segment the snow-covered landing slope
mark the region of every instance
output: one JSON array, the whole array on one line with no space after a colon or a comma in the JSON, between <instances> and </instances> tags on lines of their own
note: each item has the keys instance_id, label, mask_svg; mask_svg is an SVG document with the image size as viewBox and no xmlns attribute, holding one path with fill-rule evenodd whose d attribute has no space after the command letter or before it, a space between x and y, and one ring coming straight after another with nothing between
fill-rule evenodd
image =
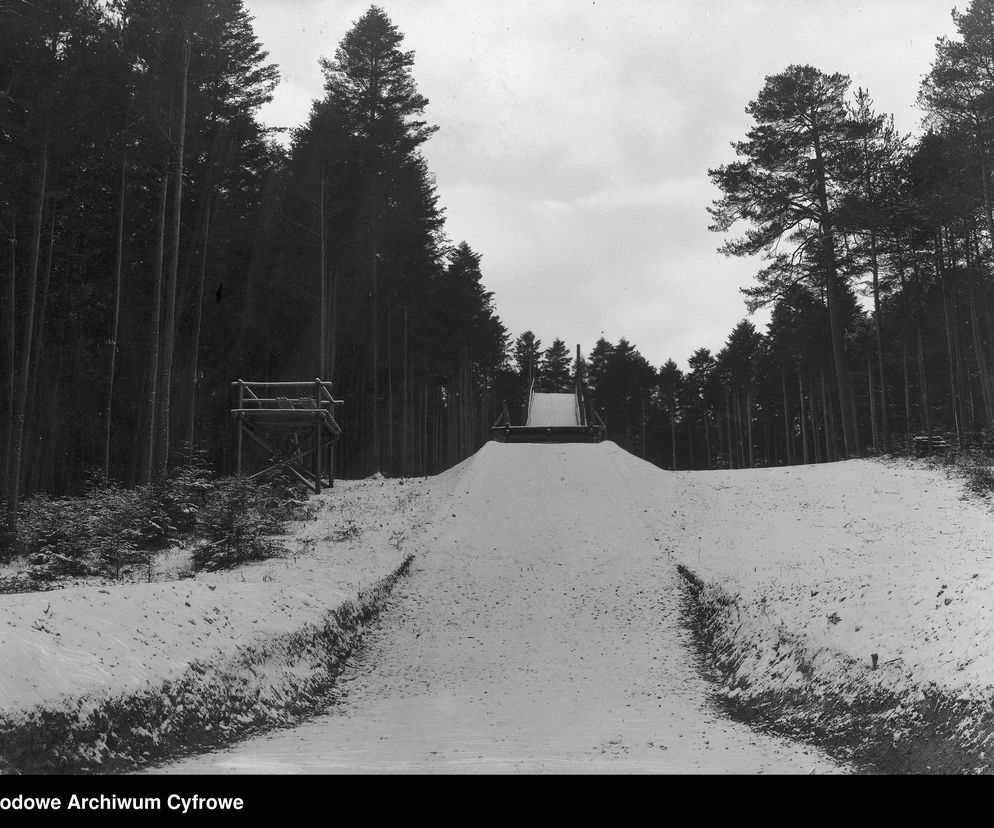
<instances>
[{"instance_id":1,"label":"snow-covered landing slope","mask_svg":"<svg viewBox=\"0 0 994 828\"><path fill-rule=\"evenodd\" d=\"M169 766L175 772L488 772L497 771L810 772L836 768L820 751L760 733L723 717L711 704L711 686L700 674L681 615L679 576L664 552L666 537L651 528L648 502L668 511L679 503L681 486L675 477L619 449L615 444L488 444L475 456L431 481L436 513L410 577L396 585L393 606L370 635L369 645L339 679L347 694L324 718L217 753Z\"/></svg>"},{"instance_id":2,"label":"snow-covered landing slope","mask_svg":"<svg viewBox=\"0 0 994 828\"><path fill-rule=\"evenodd\" d=\"M535 427L580 426L577 415L576 398L575 394L547 393L536 393L532 395L526 426Z\"/></svg>"}]
</instances>

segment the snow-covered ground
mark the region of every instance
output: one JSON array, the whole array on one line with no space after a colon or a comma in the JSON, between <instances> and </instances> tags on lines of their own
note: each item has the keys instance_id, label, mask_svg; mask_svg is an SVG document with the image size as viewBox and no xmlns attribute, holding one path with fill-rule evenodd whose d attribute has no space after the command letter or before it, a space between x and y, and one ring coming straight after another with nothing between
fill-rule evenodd
<instances>
[{"instance_id":1,"label":"snow-covered ground","mask_svg":"<svg viewBox=\"0 0 994 828\"><path fill-rule=\"evenodd\" d=\"M308 627L324 625L329 613L395 571L413 548L427 509L426 482L418 480L391 483L372 481L341 481L318 498L316 518L292 527L285 556L248 564L227 572L203 573L183 580L72 587L40 593L0 594L0 711L7 726L42 710L70 711L81 719L108 701L147 691L183 677L194 664L221 664L245 650Z\"/></svg>"},{"instance_id":2,"label":"snow-covered ground","mask_svg":"<svg viewBox=\"0 0 994 828\"><path fill-rule=\"evenodd\" d=\"M988 503L965 495L962 483L925 464L860 460L814 466L704 473L678 473L683 494L660 523L678 523L682 533L674 538L674 558L702 577L740 596L739 604L755 606L771 628L782 628L805 637L811 649L840 651L872 671L872 654L877 654L879 680L912 681L950 688L958 697L990 696L994 677L994 522Z\"/></svg>"},{"instance_id":3,"label":"snow-covered ground","mask_svg":"<svg viewBox=\"0 0 994 828\"><path fill-rule=\"evenodd\" d=\"M634 493L649 487L662 508L676 507L681 488L674 478L612 445L489 444L468 461L432 481L437 513L411 576L395 588L395 605L382 619L360 659L341 678L342 696L329 714L295 728L248 740L230 750L171 764L169 772L491 772L495 771L824 772L838 768L818 750L757 732L723 717L710 701L711 687L700 674L685 627L681 623L679 578Z\"/></svg>"},{"instance_id":4,"label":"snow-covered ground","mask_svg":"<svg viewBox=\"0 0 994 828\"><path fill-rule=\"evenodd\" d=\"M576 398L575 394L547 393L534 393L531 398L526 425L532 427L574 426L579 425L577 413Z\"/></svg>"},{"instance_id":5,"label":"snow-covered ground","mask_svg":"<svg viewBox=\"0 0 994 828\"><path fill-rule=\"evenodd\" d=\"M878 740L921 740L916 722L927 722L931 741L971 749L971 768L986 769L990 701L994 696L992 517L987 502L965 496L963 483L923 464L865 461L750 471L668 473L609 444L489 444L461 465L429 480L341 482L321 497L318 519L296 527L290 556L192 580L0 596L0 713L83 703L160 684L199 662L222 660L243 647L319 622L335 607L394 570L407 554L416 554L410 577L397 583L389 608L338 678L333 707L309 722L158 769L173 772L486 771L645 771L822 772L846 770L817 749L757 731L726 717L715 704L716 685L702 677L694 633L687 627L687 579L693 582L723 659L722 696L738 705L757 698L794 732L828 733L838 743L869 721ZM816 710L813 732L798 713L814 697L836 707ZM838 707L855 709L869 700L871 709L840 723ZM938 747L931 745L907 767L926 768ZM935 767L960 767L946 755ZM939 731L928 717L940 710Z\"/></svg>"}]
</instances>

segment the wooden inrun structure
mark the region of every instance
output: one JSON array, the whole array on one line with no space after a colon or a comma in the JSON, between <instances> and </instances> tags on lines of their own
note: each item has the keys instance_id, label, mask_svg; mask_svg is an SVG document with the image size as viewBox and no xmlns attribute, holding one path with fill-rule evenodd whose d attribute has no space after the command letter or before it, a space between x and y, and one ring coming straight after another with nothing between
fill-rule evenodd
<instances>
[{"instance_id":1,"label":"wooden inrun structure","mask_svg":"<svg viewBox=\"0 0 994 828\"><path fill-rule=\"evenodd\" d=\"M512 426L506 400L500 415L491 430L496 440L503 442L562 443L579 442L600 442L606 430L605 424L592 405L588 405L581 378L577 370L573 393L536 393L534 380L530 386L525 425ZM580 360L580 348L577 344L577 366Z\"/></svg>"},{"instance_id":2,"label":"wooden inrun structure","mask_svg":"<svg viewBox=\"0 0 994 828\"><path fill-rule=\"evenodd\" d=\"M231 384L237 388L237 407L231 410L237 426L236 474L246 473L253 479L278 470L285 472L320 494L326 477L329 488L334 482L334 445L341 435L341 428L334 416L334 407L344 403L331 395L331 383L319 379L301 382L249 382L239 379ZM264 468L248 472L246 468L249 447L263 450L266 464Z\"/></svg>"}]
</instances>

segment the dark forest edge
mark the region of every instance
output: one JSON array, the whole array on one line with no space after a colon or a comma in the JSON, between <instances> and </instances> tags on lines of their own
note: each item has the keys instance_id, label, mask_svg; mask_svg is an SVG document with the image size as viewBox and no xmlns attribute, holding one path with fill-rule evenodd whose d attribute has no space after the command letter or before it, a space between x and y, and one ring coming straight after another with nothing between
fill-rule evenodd
<instances>
[{"instance_id":1,"label":"dark forest edge","mask_svg":"<svg viewBox=\"0 0 994 828\"><path fill-rule=\"evenodd\" d=\"M13 1L0 9L0 256L3 495L10 526L25 496L79 494L94 475L133 490L167 481L202 451L215 474L233 470L230 381L329 378L343 400L336 477L432 475L467 457L485 442L504 402L520 413L532 378L542 390L569 390L579 370L613 441L668 468L734 468L816 462L911 449L915 436L943 435L953 446L986 449L994 410L990 312L994 218L991 195L994 0L976 0L954 17L960 37L940 40L919 97L928 130L918 139L902 136L846 76L797 65L769 78L747 110L755 124L735 148L737 160L709 172L721 195L711 208L716 232L745 229L723 252L766 257L746 305L773 309L766 334L744 319L716 354L699 348L682 372L672 359L657 370L627 340L599 342L577 366L561 339L545 350L530 331L512 342L482 281L480 254L447 238L435 182L419 149L433 134L401 34L381 9L371 6L322 64L326 89L285 149L256 117L279 80L240 0Z\"/></svg>"}]
</instances>

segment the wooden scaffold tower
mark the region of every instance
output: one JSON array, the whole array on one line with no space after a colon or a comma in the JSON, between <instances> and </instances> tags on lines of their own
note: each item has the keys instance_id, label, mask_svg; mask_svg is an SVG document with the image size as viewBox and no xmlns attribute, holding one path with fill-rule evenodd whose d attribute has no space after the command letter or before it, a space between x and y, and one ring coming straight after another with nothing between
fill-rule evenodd
<instances>
[{"instance_id":1,"label":"wooden scaffold tower","mask_svg":"<svg viewBox=\"0 0 994 828\"><path fill-rule=\"evenodd\" d=\"M334 399L331 393L331 383L318 379L302 382L249 382L239 379L231 384L238 389L238 405L231 411L237 426L236 473L256 478L277 470L284 471L297 479L316 493L321 493L323 485L332 486L334 481L334 445L341 435L341 429L334 415L334 408L343 401ZM250 471L250 465L260 465L260 460L266 464L264 468Z\"/></svg>"}]
</instances>

